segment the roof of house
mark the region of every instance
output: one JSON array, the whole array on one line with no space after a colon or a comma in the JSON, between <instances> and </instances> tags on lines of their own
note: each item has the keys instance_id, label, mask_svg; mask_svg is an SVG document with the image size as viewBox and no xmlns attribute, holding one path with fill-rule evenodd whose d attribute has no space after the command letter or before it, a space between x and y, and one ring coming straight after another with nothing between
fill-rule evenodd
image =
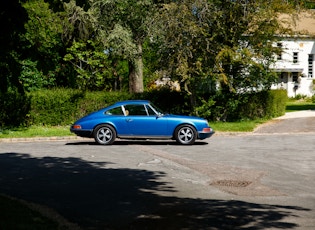
<instances>
[{"instance_id":1,"label":"roof of house","mask_svg":"<svg viewBox=\"0 0 315 230\"><path fill-rule=\"evenodd\" d=\"M293 15L284 14L279 17L281 21L285 24L285 27L291 28L294 34L299 35L304 35L315 36L315 11L313 10L309 10L307 11L303 11L293 16Z\"/></svg>"}]
</instances>

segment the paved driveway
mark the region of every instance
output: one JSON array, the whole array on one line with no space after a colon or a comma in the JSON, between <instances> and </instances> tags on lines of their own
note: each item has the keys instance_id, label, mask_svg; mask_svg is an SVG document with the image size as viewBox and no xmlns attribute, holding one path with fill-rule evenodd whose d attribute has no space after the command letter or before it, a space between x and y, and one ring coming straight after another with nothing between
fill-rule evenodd
<instances>
[{"instance_id":1,"label":"paved driveway","mask_svg":"<svg viewBox=\"0 0 315 230\"><path fill-rule=\"evenodd\" d=\"M258 127L254 132L255 133L315 133L315 110L308 110L306 111L302 111L286 113L284 116L274 119L271 121Z\"/></svg>"}]
</instances>

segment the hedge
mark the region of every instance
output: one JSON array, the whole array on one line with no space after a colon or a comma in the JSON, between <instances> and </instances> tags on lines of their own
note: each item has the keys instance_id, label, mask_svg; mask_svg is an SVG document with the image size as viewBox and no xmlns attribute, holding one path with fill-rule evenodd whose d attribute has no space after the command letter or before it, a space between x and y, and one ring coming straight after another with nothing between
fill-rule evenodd
<instances>
[{"instance_id":1,"label":"hedge","mask_svg":"<svg viewBox=\"0 0 315 230\"><path fill-rule=\"evenodd\" d=\"M239 107L239 119L251 119L251 120L259 118L272 118L280 116L285 114L286 104L288 98L286 90L271 90L269 91L265 91L244 95L244 101Z\"/></svg>"},{"instance_id":2,"label":"hedge","mask_svg":"<svg viewBox=\"0 0 315 230\"><path fill-rule=\"evenodd\" d=\"M201 104L195 109L198 113L198 115L206 118L213 121L229 121L252 120L262 118L271 118L283 115L285 113L287 97L287 92L284 90L271 90L267 91L262 91L253 93L237 94L238 93L230 94L218 94L206 97L202 97Z\"/></svg>"},{"instance_id":3,"label":"hedge","mask_svg":"<svg viewBox=\"0 0 315 230\"><path fill-rule=\"evenodd\" d=\"M11 91L4 93L0 93L0 128L3 127L17 127L21 125L25 125L26 120L28 116L28 114L30 110L31 102L29 97L16 91Z\"/></svg>"},{"instance_id":4,"label":"hedge","mask_svg":"<svg viewBox=\"0 0 315 230\"><path fill-rule=\"evenodd\" d=\"M108 92L83 92L78 90L64 89L56 89L54 90L42 90L30 93L31 101L31 106L29 124L33 124L54 125L67 125L72 123L79 118L93 111L100 109L113 103L120 100L125 100L130 99L130 95L126 93Z\"/></svg>"},{"instance_id":5,"label":"hedge","mask_svg":"<svg viewBox=\"0 0 315 230\"><path fill-rule=\"evenodd\" d=\"M50 90L41 90L22 95L16 92L12 92L4 94L0 94L0 127L8 127L24 125L46 125L50 126L61 125L69 125L79 118L93 111L97 110L121 100L136 99L148 99L167 113L193 115L197 115L205 118L210 121L219 120L227 121L262 118L266 117L270 118L283 115L285 110L287 96L286 91L281 90L267 91L249 94L224 95L220 94L212 95L199 95L196 107L192 107L190 103L190 98L186 93L164 90L157 90L136 94L131 94L124 92L83 92L78 90L68 89L54 89Z\"/></svg>"}]
</instances>

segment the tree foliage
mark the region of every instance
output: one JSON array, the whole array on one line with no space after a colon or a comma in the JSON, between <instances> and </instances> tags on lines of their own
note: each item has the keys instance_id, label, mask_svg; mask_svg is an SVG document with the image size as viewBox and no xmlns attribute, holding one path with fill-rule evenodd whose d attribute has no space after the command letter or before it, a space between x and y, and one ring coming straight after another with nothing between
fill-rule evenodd
<instances>
[{"instance_id":1,"label":"tree foliage","mask_svg":"<svg viewBox=\"0 0 315 230\"><path fill-rule=\"evenodd\" d=\"M24 28L24 24L27 19L27 14L26 12L18 0L7 1L1 1L0 14L0 23L1 27L0 40L0 77L1 81L0 88L0 92L6 92L10 88L16 88L21 93L23 93L23 88L18 79L21 68L21 66L17 60L20 52L23 48L23 44L21 40L20 35L25 32Z\"/></svg>"},{"instance_id":2,"label":"tree foliage","mask_svg":"<svg viewBox=\"0 0 315 230\"><path fill-rule=\"evenodd\" d=\"M61 37L63 31L62 22L62 18L59 13L55 13L49 8L49 4L44 2L43 0L31 0L21 5L25 8L28 15L28 20L24 25L26 33L21 36L25 42L24 52L21 57L20 61L23 66L23 71L21 72L20 79L26 89L38 89L44 87L51 87L56 86L58 77L60 73L62 61L62 57L61 55L63 44ZM27 74L27 72L34 72L33 77L31 74ZM30 86L30 82L33 82L33 86Z\"/></svg>"},{"instance_id":3,"label":"tree foliage","mask_svg":"<svg viewBox=\"0 0 315 230\"><path fill-rule=\"evenodd\" d=\"M276 34L287 32L279 19L280 13L291 13L291 9L302 7L306 2L275 0L269 1L257 0L178 0L174 1L164 0L86 0L61 2L54 0L26 0L21 2L14 0L1 9L1 21L12 26L3 26L5 33L1 33L1 57L0 62L1 78L5 80L2 89L12 86L29 90L57 86L76 87L94 89L116 90L118 82L126 82L122 78L129 81L129 91L134 92L142 92L145 87L142 83L159 76L167 76L180 82L184 90L196 98L199 92L218 92L233 93L268 88L276 76L268 67L274 60L274 55L278 50L274 45L277 40ZM13 16L15 12L22 16L17 18Z\"/></svg>"},{"instance_id":4,"label":"tree foliage","mask_svg":"<svg viewBox=\"0 0 315 230\"><path fill-rule=\"evenodd\" d=\"M86 43L82 42L74 42L72 46L68 49L68 53L64 59L71 62L74 65L78 75L77 76L78 80L77 81L78 87L83 90L117 90L117 85L121 85L120 78L123 74L123 68L112 60L110 60L108 54L104 51L103 47L90 40L89 39Z\"/></svg>"},{"instance_id":5,"label":"tree foliage","mask_svg":"<svg viewBox=\"0 0 315 230\"><path fill-rule=\"evenodd\" d=\"M93 16L92 22L93 20L96 33L99 39L103 42L105 47L109 47L109 54L115 58L119 57L125 59L129 62L129 88L131 92L142 92L144 88L143 83L143 62L142 58L143 52L143 43L147 36L147 21L150 16L155 10L155 6L152 0L90 0L91 4L90 11Z\"/></svg>"},{"instance_id":6,"label":"tree foliage","mask_svg":"<svg viewBox=\"0 0 315 230\"><path fill-rule=\"evenodd\" d=\"M276 76L268 67L273 62L276 49L273 45L277 39L276 34L282 32L283 28L278 19L278 15L292 9L282 1L245 1L238 0L234 1L226 0L221 1L193 0L182 0L165 4L155 17L155 28L161 28L153 31L157 39L162 38L165 42L160 42L162 61L168 63L169 73L172 77L177 77L185 84L187 90L193 92L197 85L211 81L220 82L220 87L227 92L237 92L270 87Z\"/></svg>"},{"instance_id":7,"label":"tree foliage","mask_svg":"<svg viewBox=\"0 0 315 230\"><path fill-rule=\"evenodd\" d=\"M57 0L13 0L2 2L0 9L0 20L2 27L0 38L0 76L1 80L0 95L16 94L18 98L23 97L24 91L31 91L58 86L83 89L112 91L129 89L130 92L141 92L157 78L166 77L181 84L182 93L190 96L191 104L197 113L205 113L215 106L217 115L205 114L207 116L225 120L229 114L237 109L245 93L268 89L277 76L269 67L275 60L275 56L279 51L279 47L275 47L280 35L291 33L287 24L294 23L299 11L306 6L312 8L313 1L255 0L81 0L61 1ZM294 20L280 21L280 14L292 15Z\"/></svg>"}]
</instances>

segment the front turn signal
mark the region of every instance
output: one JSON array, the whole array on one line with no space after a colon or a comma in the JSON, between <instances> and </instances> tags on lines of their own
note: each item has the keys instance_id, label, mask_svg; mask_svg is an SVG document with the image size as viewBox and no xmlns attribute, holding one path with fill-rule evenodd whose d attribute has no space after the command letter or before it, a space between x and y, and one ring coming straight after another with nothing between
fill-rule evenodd
<instances>
[{"instance_id":1,"label":"front turn signal","mask_svg":"<svg viewBox=\"0 0 315 230\"><path fill-rule=\"evenodd\" d=\"M201 132L206 133L212 132L212 130L209 126L209 128L203 128L203 131Z\"/></svg>"}]
</instances>

